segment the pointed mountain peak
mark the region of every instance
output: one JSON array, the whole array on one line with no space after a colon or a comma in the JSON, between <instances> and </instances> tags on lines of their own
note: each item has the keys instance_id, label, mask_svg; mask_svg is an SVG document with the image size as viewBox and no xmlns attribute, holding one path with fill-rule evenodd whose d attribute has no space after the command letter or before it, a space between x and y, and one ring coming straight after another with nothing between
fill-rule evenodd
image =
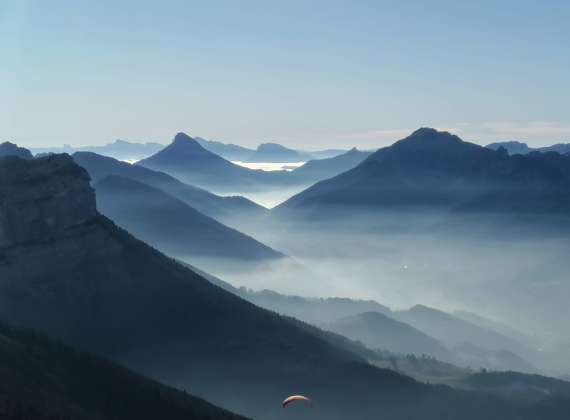
<instances>
[{"instance_id":1,"label":"pointed mountain peak","mask_svg":"<svg viewBox=\"0 0 570 420\"><path fill-rule=\"evenodd\" d=\"M194 153L207 154L212 154L208 150L203 147L197 140L182 132L179 132L174 138L172 142L165 150L175 150L178 152L196 154Z\"/></svg>"},{"instance_id":2,"label":"pointed mountain peak","mask_svg":"<svg viewBox=\"0 0 570 420\"><path fill-rule=\"evenodd\" d=\"M181 132L177 133L173 140L172 144L197 144L199 145L198 141L194 139L185 133L184 132Z\"/></svg>"},{"instance_id":3,"label":"pointed mountain peak","mask_svg":"<svg viewBox=\"0 0 570 420\"><path fill-rule=\"evenodd\" d=\"M196 140L184 133L180 132L175 137L171 144L148 158L139 161L143 166L148 165L152 169L165 170L153 165L157 164L164 165L186 165L190 163L202 165L208 165L214 162L221 162L226 160L207 150Z\"/></svg>"}]
</instances>

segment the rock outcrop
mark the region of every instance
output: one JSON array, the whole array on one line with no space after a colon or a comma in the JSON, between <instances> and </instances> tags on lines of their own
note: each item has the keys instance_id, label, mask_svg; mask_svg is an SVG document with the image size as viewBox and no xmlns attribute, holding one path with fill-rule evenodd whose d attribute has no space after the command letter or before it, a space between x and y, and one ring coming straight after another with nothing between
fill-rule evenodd
<instances>
[{"instance_id":1,"label":"rock outcrop","mask_svg":"<svg viewBox=\"0 0 570 420\"><path fill-rule=\"evenodd\" d=\"M0 143L0 157L9 156L17 156L26 159L32 159L33 157L32 153L28 149L20 147L13 143L9 142Z\"/></svg>"},{"instance_id":2,"label":"rock outcrop","mask_svg":"<svg viewBox=\"0 0 570 420\"><path fill-rule=\"evenodd\" d=\"M12 156L1 158L0 171L0 246L7 246L47 240L63 233L68 229L78 225L96 216L95 195L89 183L89 177L86 171L74 163L69 155L52 155L46 157L27 160Z\"/></svg>"}]
</instances>

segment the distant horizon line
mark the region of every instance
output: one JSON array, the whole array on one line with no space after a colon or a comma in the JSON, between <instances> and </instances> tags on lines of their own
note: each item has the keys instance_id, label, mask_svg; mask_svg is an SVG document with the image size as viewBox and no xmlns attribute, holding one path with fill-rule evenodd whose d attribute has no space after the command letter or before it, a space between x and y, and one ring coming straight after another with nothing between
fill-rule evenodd
<instances>
[{"instance_id":1,"label":"distant horizon line","mask_svg":"<svg viewBox=\"0 0 570 420\"><path fill-rule=\"evenodd\" d=\"M236 141L211 139L200 135L191 135L184 131L178 131L175 133L186 133L190 138L218 142L227 145L234 145L248 149L254 150L261 145L269 143L278 144L292 150L305 151L309 152L313 151L332 150L349 150L354 147L360 150L365 151L376 150L380 148L390 146L412 134L416 130L399 129L397 130L385 130L390 131L394 134L398 133L400 136L391 140L385 139L379 141L380 145L374 146L365 146L357 145L356 140L351 146L335 145L334 144L323 146L319 148L301 148L289 145L287 141L273 140L260 142L253 146L243 144ZM151 144L156 144L164 146L171 144L176 134L173 134L170 140L133 140L123 137L118 137L113 140L102 143L83 144L69 143L32 146L27 141L19 141L15 139L1 139L0 143L7 142L11 142L31 150L38 149L78 149L90 147L103 147L112 145L118 142L123 142L140 145ZM464 141L477 144L484 147L494 143L515 142L525 144L531 148L539 148L552 146L558 144L563 144L570 143L570 139L564 142L564 139L554 140L546 144L542 140L540 145L534 144L538 142L522 138L517 138L506 136L483 142L471 139L461 135L458 131L443 128L439 129L435 128L439 131L446 131L459 137ZM404 132L409 133L402 136Z\"/></svg>"}]
</instances>

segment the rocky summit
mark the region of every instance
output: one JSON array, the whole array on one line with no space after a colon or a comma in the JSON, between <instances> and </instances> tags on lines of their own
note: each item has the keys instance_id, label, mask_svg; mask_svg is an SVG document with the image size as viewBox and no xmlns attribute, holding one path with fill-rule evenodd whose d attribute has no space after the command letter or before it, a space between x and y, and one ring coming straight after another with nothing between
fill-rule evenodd
<instances>
[{"instance_id":1,"label":"rocky summit","mask_svg":"<svg viewBox=\"0 0 570 420\"><path fill-rule=\"evenodd\" d=\"M62 154L27 160L12 156L1 158L0 173L0 246L23 244L47 239L62 234L66 231L87 221L97 215L94 193L89 183L89 177L86 171L74 163L70 156Z\"/></svg>"}]
</instances>

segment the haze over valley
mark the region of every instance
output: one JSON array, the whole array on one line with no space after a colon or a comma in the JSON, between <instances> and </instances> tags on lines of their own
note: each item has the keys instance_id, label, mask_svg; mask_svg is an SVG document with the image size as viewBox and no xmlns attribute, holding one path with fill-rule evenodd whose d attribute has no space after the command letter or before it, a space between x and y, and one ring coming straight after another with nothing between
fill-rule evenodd
<instances>
[{"instance_id":1,"label":"haze over valley","mask_svg":"<svg viewBox=\"0 0 570 420\"><path fill-rule=\"evenodd\" d=\"M160 3L129 0L91 2L8 0L0 4L0 378L0 419L5 420L380 420L567 420L570 416L570 258L570 117L568 113L570 4L554 0L542 2L363 1L220 1L167 0Z\"/></svg>"}]
</instances>

